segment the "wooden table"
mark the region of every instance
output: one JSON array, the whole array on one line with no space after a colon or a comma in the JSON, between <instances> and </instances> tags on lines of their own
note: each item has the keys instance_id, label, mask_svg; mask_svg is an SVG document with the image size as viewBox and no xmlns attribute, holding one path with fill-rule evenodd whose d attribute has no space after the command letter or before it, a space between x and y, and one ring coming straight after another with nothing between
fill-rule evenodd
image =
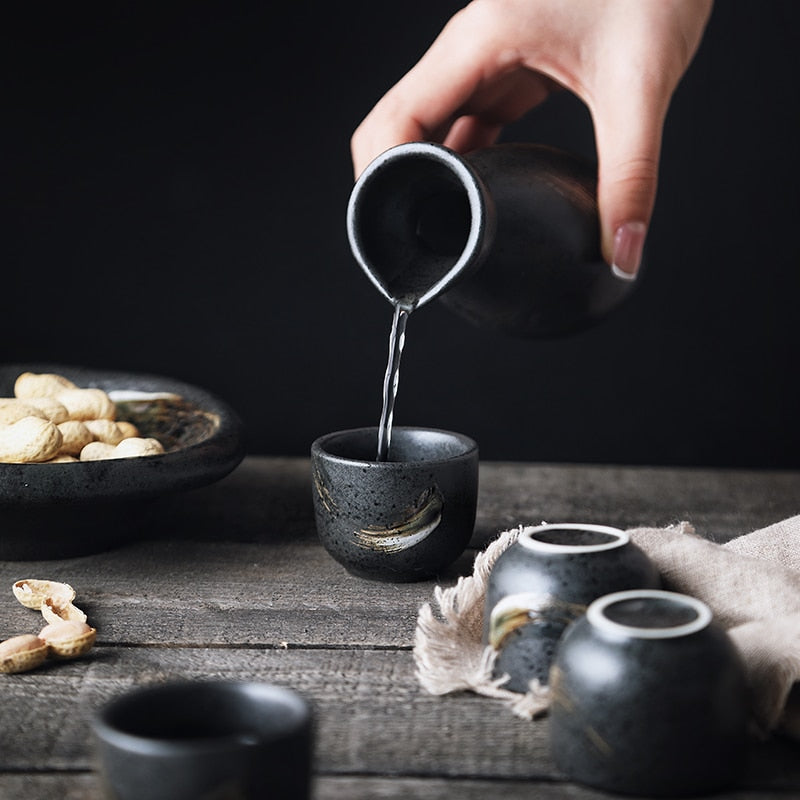
<instances>
[{"instance_id":1,"label":"wooden table","mask_svg":"<svg viewBox=\"0 0 800 800\"><path fill-rule=\"evenodd\" d=\"M555 769L547 748L547 721L523 722L494 700L466 694L437 697L424 693L414 677L412 645L418 607L432 598L435 582L401 585L373 583L349 576L318 544L313 523L308 460L249 456L232 474L214 486L190 492L155 506L146 538L108 552L60 561L0 562L0 637L39 630L39 614L19 606L10 590L14 580L45 577L70 583L79 592L76 601L99 631L97 646L81 660L49 664L31 673L0 677L0 798L91 800L100 797L87 719L103 702L136 685L173 678L248 677L293 687L308 697L316 712L315 797L323 800L370 798L534 798L541 800L596 800L609 796L568 783ZM720 542L798 513L800 502L800 473L483 463L474 548L482 548L503 529L543 521L588 521L620 526L661 525L687 519L703 534ZM752 748L745 786L724 797L753 800L800 796L800 746L776 737ZM448 585L471 570L472 549L439 584Z\"/></svg>"}]
</instances>

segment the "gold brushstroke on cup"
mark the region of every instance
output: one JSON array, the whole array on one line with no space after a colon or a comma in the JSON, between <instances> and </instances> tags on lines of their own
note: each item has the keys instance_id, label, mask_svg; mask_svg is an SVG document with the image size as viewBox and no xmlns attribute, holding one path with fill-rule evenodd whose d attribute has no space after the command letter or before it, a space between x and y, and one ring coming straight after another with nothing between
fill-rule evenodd
<instances>
[{"instance_id":1,"label":"gold brushstroke on cup","mask_svg":"<svg viewBox=\"0 0 800 800\"><path fill-rule=\"evenodd\" d=\"M380 552L391 553L407 550L427 538L438 526L441 520L443 501L442 494L435 485L425 490L410 507L402 512L398 519L387 524L367 526L354 531L355 543L364 548Z\"/></svg>"},{"instance_id":2,"label":"gold brushstroke on cup","mask_svg":"<svg viewBox=\"0 0 800 800\"><path fill-rule=\"evenodd\" d=\"M549 673L549 697L551 706L559 705L565 712L573 716L578 714L579 710L574 700L565 690L563 686L564 676L562 670L554 664ZM586 737L603 757L610 757L613 753L613 748L594 727L581 720L581 726Z\"/></svg>"},{"instance_id":3,"label":"gold brushstroke on cup","mask_svg":"<svg viewBox=\"0 0 800 800\"><path fill-rule=\"evenodd\" d=\"M314 486L317 493L323 506L328 513L333 513L337 510L337 506L331 495L330 491L325 484L323 477L319 470L315 469L313 474Z\"/></svg>"},{"instance_id":4,"label":"gold brushstroke on cup","mask_svg":"<svg viewBox=\"0 0 800 800\"><path fill-rule=\"evenodd\" d=\"M495 649L501 648L506 638L516 630L526 625L546 622L567 625L586 612L586 605L562 601L553 595L524 592L506 596L495 605L490 614L489 643Z\"/></svg>"}]
</instances>

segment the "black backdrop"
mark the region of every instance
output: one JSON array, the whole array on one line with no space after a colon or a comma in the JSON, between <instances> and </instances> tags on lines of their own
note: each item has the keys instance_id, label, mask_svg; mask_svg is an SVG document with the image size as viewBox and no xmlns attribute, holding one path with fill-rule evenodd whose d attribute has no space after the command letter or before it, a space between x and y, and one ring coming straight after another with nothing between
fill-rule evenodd
<instances>
[{"instance_id":1,"label":"black backdrop","mask_svg":"<svg viewBox=\"0 0 800 800\"><path fill-rule=\"evenodd\" d=\"M460 3L443 0L406 0L402 3L124 3L5 5L2 11L2 275L0 279L0 361L40 360L165 374L201 385L226 399L246 421L251 453L306 454L313 437L333 429L377 423L391 309L357 268L347 245L343 218L352 180L349 135L380 95L414 63ZM410 321L394 422L452 428L475 436L486 459L800 468L798 405L798 144L797 35L800 5L792 0L718 0L702 47L674 98L665 132L660 189L643 271L633 301L595 329L557 341L521 341L475 329L436 303L419 310ZM564 93L506 131L505 139L544 141L592 155L592 127L583 105Z\"/></svg>"}]
</instances>

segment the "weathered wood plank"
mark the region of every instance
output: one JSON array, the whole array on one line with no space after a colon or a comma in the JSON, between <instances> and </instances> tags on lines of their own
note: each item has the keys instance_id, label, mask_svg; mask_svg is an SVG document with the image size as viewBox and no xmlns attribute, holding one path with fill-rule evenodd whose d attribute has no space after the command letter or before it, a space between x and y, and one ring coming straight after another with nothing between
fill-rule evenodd
<instances>
[{"instance_id":1,"label":"weathered wood plank","mask_svg":"<svg viewBox=\"0 0 800 800\"><path fill-rule=\"evenodd\" d=\"M182 538L240 541L286 541L311 540L316 538L312 501L310 460L300 458L247 457L231 474L215 484L166 499L152 516L149 530L141 533L158 538Z\"/></svg>"},{"instance_id":2,"label":"weathered wood plank","mask_svg":"<svg viewBox=\"0 0 800 800\"><path fill-rule=\"evenodd\" d=\"M3 723L0 732L0 770L17 770L85 768L90 764L87 743L88 715L104 701L134 685L169 679L218 677L259 679L293 687L310 698L317 710L319 767L324 772L391 774L411 770L416 774L456 775L467 766L477 774L514 774L529 777L546 776L549 768L543 731L519 720L492 701L472 695L444 700L422 692L413 675L413 660L409 651L188 649L170 648L96 648L84 660L59 664L40 671L11 677L0 684ZM496 757L491 754L495 740L502 740Z\"/></svg>"},{"instance_id":3,"label":"weathered wood plank","mask_svg":"<svg viewBox=\"0 0 800 800\"><path fill-rule=\"evenodd\" d=\"M2 718L0 729L0 772L31 772L92 769L93 764L88 725L89 715L105 701L136 685L170 679L224 677L263 680L295 688L311 700L317 719L316 769L323 775L432 777L488 780L542 782L546 785L562 780L549 755L546 719L529 722L516 718L502 703L467 693L444 697L428 696L415 681L411 653L405 651L188 649L178 648L99 648L81 661L57 664L39 672L5 677L0 687ZM753 748L747 785L760 789L800 789L800 769L796 747L778 741Z\"/></svg>"},{"instance_id":4,"label":"weathered wood plank","mask_svg":"<svg viewBox=\"0 0 800 800\"><path fill-rule=\"evenodd\" d=\"M82 773L62 772L50 773L24 772L22 773L0 774L0 798L6 799L29 798L29 800L105 800L100 788L97 776L93 773Z\"/></svg>"},{"instance_id":5,"label":"weathered wood plank","mask_svg":"<svg viewBox=\"0 0 800 800\"><path fill-rule=\"evenodd\" d=\"M473 544L480 546L499 531L521 524L537 524L542 521L580 521L614 525L620 527L661 526L684 520L693 524L699 534L716 541L723 541L800 513L800 473L794 472L624 467L575 465L527 465L503 463L482 464L480 476L479 514Z\"/></svg>"},{"instance_id":6,"label":"weathered wood plank","mask_svg":"<svg viewBox=\"0 0 800 800\"><path fill-rule=\"evenodd\" d=\"M87 613L102 643L226 644L279 646L283 643L334 646L411 646L418 607L432 598L435 581L396 585L362 580L349 574L314 541L293 544L278 543L248 544L197 542L153 542L139 543L104 553L69 560L36 562L0 562L0 637L36 631L42 617L18 604L10 591L14 581L25 578L45 578L67 582L79 592L75 603ZM464 575L470 573L472 556L467 553L457 566ZM457 580L455 568L445 577L448 584Z\"/></svg>"},{"instance_id":7,"label":"weathered wood plank","mask_svg":"<svg viewBox=\"0 0 800 800\"><path fill-rule=\"evenodd\" d=\"M313 523L308 460L248 458L234 473L215 485L158 503L140 543L83 558L54 561L0 562L0 637L39 630L41 616L18 605L9 591L14 579L43 576L71 583L78 591L78 602L99 630L99 645L83 660L46 666L31 674L0 677L0 797L17 796L16 786L37 787L36 797L93 800L88 715L106 699L136 684L179 677L252 677L298 688L311 699L318 713L318 798L487 797L501 792L510 798L535 796L548 800L594 800L604 796L561 781L548 755L545 720L532 724L519 721L497 702L467 694L439 699L425 694L415 681L411 648L418 606L432 598L435 583L449 584L471 570L471 552L438 581L401 585L374 583L352 577L318 545ZM668 524L686 518L703 535L721 541L798 513L800 473L502 464L482 464L478 517L473 544L481 547L502 530L521 524L572 519L628 526ZM777 740L752 749L747 789L724 796L738 800L765 800L773 792L800 793L798 746Z\"/></svg>"},{"instance_id":8,"label":"weathered wood plank","mask_svg":"<svg viewBox=\"0 0 800 800\"><path fill-rule=\"evenodd\" d=\"M315 800L433 800L485 800L502 796L503 800L611 800L615 795L574 784L561 782L537 782L499 778L492 781L477 779L404 778L336 777L322 776L316 780ZM772 789L764 791L744 788L713 795L715 800L776 800L777 796L790 797L795 795L776 794ZM625 795L626 800L653 800L642 796Z\"/></svg>"},{"instance_id":9,"label":"weathered wood plank","mask_svg":"<svg viewBox=\"0 0 800 800\"><path fill-rule=\"evenodd\" d=\"M580 465L558 465L487 462L481 463L478 511L472 546L482 547L504 529L546 521L585 521L627 527L665 525L684 519L694 524L700 534L721 541L800 513L800 472L694 469ZM159 538L175 538L184 529L190 538L243 541L291 541L315 539L309 461L301 458L249 457L231 474L217 484L168 500L144 532Z\"/></svg>"},{"instance_id":10,"label":"weathered wood plank","mask_svg":"<svg viewBox=\"0 0 800 800\"><path fill-rule=\"evenodd\" d=\"M307 460L254 458L217 485L172 501L173 507L149 532L157 539L84 558L47 562L0 562L0 588L21 577L53 577L73 583L105 642L239 643L410 646L417 608L431 597L435 582L398 586L355 579L329 557L316 541L310 509L310 485ZM664 524L684 518L694 522L701 534L722 540L790 516L800 495L800 476L796 473L769 473L487 464L482 467L481 507L475 540L487 540L512 525L551 519L587 519L621 525ZM0 595L0 632L7 637L29 622L7 610ZM469 552L438 582L449 583L472 568ZM186 530L187 540L174 539L176 532ZM239 551L231 541L245 539Z\"/></svg>"},{"instance_id":11,"label":"weathered wood plank","mask_svg":"<svg viewBox=\"0 0 800 800\"><path fill-rule=\"evenodd\" d=\"M494 781L458 779L382 777L326 776L321 775L314 778L312 800L455 800L485 800L501 795L506 800L608 800L611 795L571 784L507 780ZM104 800L96 773L28 773L0 775L0 798L29 798L33 800ZM776 800L775 791L744 790L724 794L725 800ZM627 800L646 800L635 796L627 796Z\"/></svg>"}]
</instances>

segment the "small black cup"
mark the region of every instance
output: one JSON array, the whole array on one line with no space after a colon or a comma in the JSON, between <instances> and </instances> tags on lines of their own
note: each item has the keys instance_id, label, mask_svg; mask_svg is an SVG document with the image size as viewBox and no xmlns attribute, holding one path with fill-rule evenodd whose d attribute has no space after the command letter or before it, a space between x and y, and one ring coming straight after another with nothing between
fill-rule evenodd
<instances>
[{"instance_id":1,"label":"small black cup","mask_svg":"<svg viewBox=\"0 0 800 800\"><path fill-rule=\"evenodd\" d=\"M550 675L552 695L549 724L550 746L557 767L572 780L609 792L652 797L696 797L729 788L740 779L747 754L748 694L746 671L737 649L705 603L689 595L657 590L630 590L606 595L592 602L584 616L570 625L559 644Z\"/></svg>"},{"instance_id":2,"label":"small black cup","mask_svg":"<svg viewBox=\"0 0 800 800\"><path fill-rule=\"evenodd\" d=\"M339 431L320 437L312 445L313 497L317 530L320 540L330 555L355 576L390 582L417 581L435 577L463 553L473 533L477 507L479 456L477 443L466 435L438 429L403 427L394 428L388 461L376 461L378 434L376 427Z\"/></svg>"},{"instance_id":3,"label":"small black cup","mask_svg":"<svg viewBox=\"0 0 800 800\"><path fill-rule=\"evenodd\" d=\"M495 677L510 676L504 688L525 693L532 679L547 684L551 662L558 643L568 624L581 616L594 599L608 593L627 589L660 587L661 579L655 566L644 552L632 542L627 532L610 526L579 523L543 524L523 530L516 543L500 555L491 571L486 592L483 638L498 651L494 673Z\"/></svg>"},{"instance_id":4,"label":"small black cup","mask_svg":"<svg viewBox=\"0 0 800 800\"><path fill-rule=\"evenodd\" d=\"M213 798L307 800L310 796L313 737L311 708L305 699L291 690L259 682L214 680L165 683L135 690L107 703L91 718L105 796L118 800L209 800Z\"/></svg>"}]
</instances>

